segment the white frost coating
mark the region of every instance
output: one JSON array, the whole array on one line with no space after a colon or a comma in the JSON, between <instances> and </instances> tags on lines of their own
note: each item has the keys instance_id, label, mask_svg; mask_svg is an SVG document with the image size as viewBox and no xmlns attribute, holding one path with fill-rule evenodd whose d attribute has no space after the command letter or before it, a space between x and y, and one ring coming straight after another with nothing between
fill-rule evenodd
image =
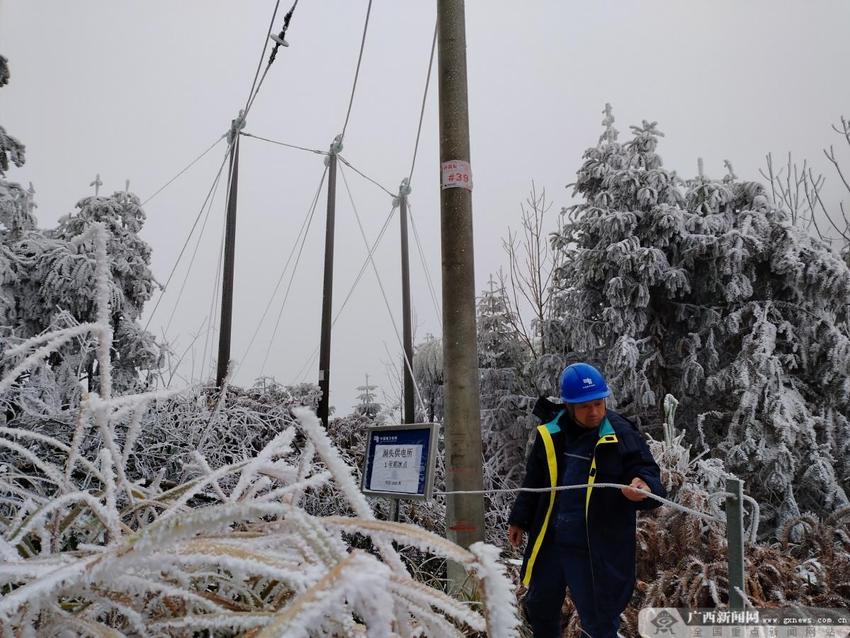
<instances>
[{"instance_id":1,"label":"white frost coating","mask_svg":"<svg viewBox=\"0 0 850 638\"><path fill-rule=\"evenodd\" d=\"M266 466L274 455L283 453L289 449L295 434L295 429L290 427L285 429L272 439L248 465L243 469L237 485L229 497L232 502L239 500L246 488L256 477L262 467Z\"/></svg>"},{"instance_id":2,"label":"white frost coating","mask_svg":"<svg viewBox=\"0 0 850 638\"><path fill-rule=\"evenodd\" d=\"M24 354L28 351L36 346L46 343L65 335L70 332L75 336L97 329L98 324L94 323L84 323L78 325L63 329L45 333L29 339L15 346L9 348L4 351L4 357L13 358Z\"/></svg>"},{"instance_id":3,"label":"white frost coating","mask_svg":"<svg viewBox=\"0 0 850 638\"><path fill-rule=\"evenodd\" d=\"M9 565L8 561L13 561L18 559L19 557L18 553L15 548L1 537L0 538L0 558L3 562L0 565L0 580L2 577L3 569Z\"/></svg>"},{"instance_id":4,"label":"white frost coating","mask_svg":"<svg viewBox=\"0 0 850 638\"><path fill-rule=\"evenodd\" d=\"M477 560L474 569L479 578L484 591L485 599L485 615L487 619L487 634L489 638L513 638L519 635L518 630L520 623L517 613L516 600L512 584L506 573L505 566L499 562L499 548L483 542L477 542L469 546L470 551L476 556Z\"/></svg>"},{"instance_id":5,"label":"white frost coating","mask_svg":"<svg viewBox=\"0 0 850 638\"><path fill-rule=\"evenodd\" d=\"M111 351L113 336L113 331L110 319L110 270L106 246L107 230L103 223L96 223L92 226L95 242L96 265L95 274L97 321L99 328L98 355L100 382L100 395L106 401L111 400L112 388Z\"/></svg>"},{"instance_id":6,"label":"white frost coating","mask_svg":"<svg viewBox=\"0 0 850 638\"><path fill-rule=\"evenodd\" d=\"M71 476L76 463L80 457L79 453L81 444L87 428L90 413L89 408L89 397L84 395L77 417L75 429L70 448L66 461L65 468L63 488L66 492L72 491ZM98 479L103 480L98 473Z\"/></svg>"},{"instance_id":7,"label":"white frost coating","mask_svg":"<svg viewBox=\"0 0 850 638\"><path fill-rule=\"evenodd\" d=\"M57 497L45 505L40 507L36 513L18 528L12 528L15 533L10 539L11 545L17 545L30 530L35 529L48 514L72 503L83 503L88 506L106 528L113 532L119 531L110 527L110 517L108 512L98 500L88 493L78 492Z\"/></svg>"},{"instance_id":8,"label":"white frost coating","mask_svg":"<svg viewBox=\"0 0 850 638\"><path fill-rule=\"evenodd\" d=\"M0 464L0 488L4 504L13 507L11 521L0 526L0 584L10 588L0 601L0 624L19 627L21 637L68 631L135 635L209 631L218 635L265 626L273 635L365 635L387 638L398 636L463 636L461 626L484 632L487 621L468 605L411 579L391 545L393 541L419 547L475 568L475 556L459 546L415 526L377 521L356 486L350 471L313 416L301 425L310 436L301 451L295 446L288 411L272 423L285 425L256 457L213 467L200 453L185 468L203 474L163 491L158 480L128 480L128 465L135 442L146 435L142 423L161 429L165 424L148 421L153 393L114 398L87 392L82 398L75 425L66 418L70 446L42 433L0 427L0 447L7 451L14 469L38 467L31 489L12 484ZM300 494L318 487L341 494L362 518L310 516L300 505ZM384 560L350 549L343 530L371 535ZM196 422L209 423L205 403L191 399L184 405ZM229 405L219 404L219 419L228 426L234 417ZM23 548L31 540L39 540L41 556L31 557ZM317 471L312 462L317 449L329 471ZM107 377L112 370L108 364L100 368ZM494 574L493 566L483 565L482 570Z\"/></svg>"},{"instance_id":9,"label":"white frost coating","mask_svg":"<svg viewBox=\"0 0 850 638\"><path fill-rule=\"evenodd\" d=\"M51 340L28 356L5 376L0 382L0 394L7 392L18 379L21 374L35 366L38 363L67 343L77 337L94 330L99 330L99 326L95 324L82 324L71 329L64 330L58 337L51 333Z\"/></svg>"},{"instance_id":10,"label":"white frost coating","mask_svg":"<svg viewBox=\"0 0 850 638\"><path fill-rule=\"evenodd\" d=\"M49 436L44 435L40 433L16 428L0 427L0 435L4 435L16 438L25 438L44 443L66 454L69 452L70 448L66 445ZM98 468L85 458L79 458L78 461L85 469L100 480L101 479Z\"/></svg>"},{"instance_id":11,"label":"white frost coating","mask_svg":"<svg viewBox=\"0 0 850 638\"><path fill-rule=\"evenodd\" d=\"M374 515L364 495L359 491L352 475L352 470L340 457L330 440L316 415L309 408L299 407L293 409L293 413L301 426L311 439L316 447L316 451L325 463L357 516L366 519L374 519ZM379 541L378 545L382 555L394 571L406 573L406 569L397 553L389 543Z\"/></svg>"},{"instance_id":12,"label":"white frost coating","mask_svg":"<svg viewBox=\"0 0 850 638\"><path fill-rule=\"evenodd\" d=\"M28 460L58 486L62 484L62 476L58 469L52 463L40 459L36 454L25 448L7 439L0 439L0 448L4 447L16 452Z\"/></svg>"},{"instance_id":13,"label":"white frost coating","mask_svg":"<svg viewBox=\"0 0 850 638\"><path fill-rule=\"evenodd\" d=\"M143 530L133 542L134 549L139 552L152 552L161 549L165 544L189 538L200 532L225 527L235 521L252 519L261 516L290 512L290 506L277 503L265 503L253 502L249 503L222 504L182 513L179 517L172 516L167 518L163 517Z\"/></svg>"},{"instance_id":14,"label":"white frost coating","mask_svg":"<svg viewBox=\"0 0 850 638\"><path fill-rule=\"evenodd\" d=\"M486 622L484 618L469 607L442 592L426 586L410 579L393 578L388 585L395 593L420 610L431 610L432 607L442 611L447 615L453 617L470 626L473 630L481 632L486 631ZM416 614L417 618L431 622L446 622L443 618L433 613L425 614L421 611Z\"/></svg>"},{"instance_id":15,"label":"white frost coating","mask_svg":"<svg viewBox=\"0 0 850 638\"><path fill-rule=\"evenodd\" d=\"M318 624L324 619L348 618L353 611L363 618L368 628L368 635L380 638L389 638L392 634L390 629L392 618L393 601L385 585L390 576L390 569L371 556L360 551L354 551L308 590L301 594L263 630L259 633L258 638L306 638L311 634L309 628Z\"/></svg>"},{"instance_id":16,"label":"white frost coating","mask_svg":"<svg viewBox=\"0 0 850 638\"><path fill-rule=\"evenodd\" d=\"M100 453L101 467L102 472L105 478L104 490L105 510L107 517L107 527L109 534L107 545L117 543L120 536L120 515L117 509L116 488L113 471L113 458L109 449L102 449Z\"/></svg>"},{"instance_id":17,"label":"white frost coating","mask_svg":"<svg viewBox=\"0 0 850 638\"><path fill-rule=\"evenodd\" d=\"M121 465L125 467L133 450L141 430L141 423L142 417L147 407L147 403L144 402L133 409L132 414L125 437L124 444L121 454Z\"/></svg>"},{"instance_id":18,"label":"white frost coating","mask_svg":"<svg viewBox=\"0 0 850 638\"><path fill-rule=\"evenodd\" d=\"M318 489L324 486L331 480L332 476L329 472L324 471L316 474L302 481L295 482L289 485L272 490L264 494L258 496L257 499L261 501L276 501L285 496L290 496L301 493L305 488ZM286 503L291 503L291 499L287 499Z\"/></svg>"},{"instance_id":19,"label":"white frost coating","mask_svg":"<svg viewBox=\"0 0 850 638\"><path fill-rule=\"evenodd\" d=\"M58 590L72 582L76 582L99 557L93 556L51 572L3 596L0 600L0 627L3 620L8 621L13 613L17 612L22 606L29 605L37 609L39 603L51 596Z\"/></svg>"}]
</instances>

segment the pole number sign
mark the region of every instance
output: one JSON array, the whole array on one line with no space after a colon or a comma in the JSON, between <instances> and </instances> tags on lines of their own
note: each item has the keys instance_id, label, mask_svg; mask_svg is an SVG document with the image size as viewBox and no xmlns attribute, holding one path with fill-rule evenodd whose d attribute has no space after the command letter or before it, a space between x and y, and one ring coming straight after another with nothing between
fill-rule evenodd
<instances>
[{"instance_id":1,"label":"pole number sign","mask_svg":"<svg viewBox=\"0 0 850 638\"><path fill-rule=\"evenodd\" d=\"M433 486L434 465L437 441L437 424L415 424L409 425L383 426L368 428L365 464L361 489L366 495L388 496L410 498L430 499Z\"/></svg>"},{"instance_id":2,"label":"pole number sign","mask_svg":"<svg viewBox=\"0 0 850 638\"><path fill-rule=\"evenodd\" d=\"M464 188L470 191L472 190L472 176L470 163L462 160L452 160L441 163L441 189L456 188Z\"/></svg>"}]
</instances>

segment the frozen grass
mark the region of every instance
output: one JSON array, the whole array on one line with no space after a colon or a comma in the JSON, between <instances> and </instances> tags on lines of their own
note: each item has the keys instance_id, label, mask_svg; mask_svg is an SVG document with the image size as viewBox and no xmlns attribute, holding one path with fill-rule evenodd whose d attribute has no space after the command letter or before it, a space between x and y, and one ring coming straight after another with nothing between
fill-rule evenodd
<instances>
[{"instance_id":1,"label":"frozen grass","mask_svg":"<svg viewBox=\"0 0 850 638\"><path fill-rule=\"evenodd\" d=\"M371 636L462 636L481 631L494 638L517 636L518 622L512 589L494 547L480 543L467 550L416 526L376 520L345 463L310 409L273 424L279 432L254 455L225 455L229 462L210 464L203 445L195 452L191 473L175 484L137 478L127 469L148 422L141 418L159 401L174 399L154 394L111 396L110 338L106 295L98 294L98 322L78 327L98 338L100 392L84 393L70 442L31 430L9 427L0 429L0 443L6 460L0 469L0 636L104 635L187 636L198 635L291 636L367 634ZM479 601L460 601L413 578L393 547L393 541L462 564L478 583ZM22 362L0 384L5 389L19 383L19 373L34 366L62 343L67 334L44 335L15 349ZM329 489L338 494L356 516L314 516L302 509L303 495ZM354 533L370 538L376 552L353 549L345 538ZM105 229L95 227L98 260L105 261ZM213 418L226 421L228 413L216 410ZM99 444L84 446L93 431ZM100 267L99 278L108 277L108 268Z\"/></svg>"}]
</instances>

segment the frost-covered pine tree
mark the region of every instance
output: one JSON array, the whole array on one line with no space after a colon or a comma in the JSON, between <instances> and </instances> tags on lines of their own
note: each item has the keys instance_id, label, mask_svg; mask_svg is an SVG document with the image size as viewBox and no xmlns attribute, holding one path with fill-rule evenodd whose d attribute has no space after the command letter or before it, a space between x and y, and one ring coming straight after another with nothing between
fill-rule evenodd
<instances>
[{"instance_id":1,"label":"frost-covered pine tree","mask_svg":"<svg viewBox=\"0 0 850 638\"><path fill-rule=\"evenodd\" d=\"M161 362L161 350L151 333L145 331L138 322L145 304L153 294L154 280L150 269L151 247L138 236L146 219L137 195L127 191L118 191L108 197L96 196L83 198L76 206L77 211L61 218L53 236L63 244L63 249L46 257L45 270L49 273L44 286L45 302L69 309L78 318L92 317L94 312L94 296L85 293L85 284L94 273L80 262L79 238L86 236L92 224L103 223L109 232L108 248L112 278L112 323L115 334L115 349L118 356L113 363L113 375L119 387L129 387L139 376L140 372L156 370ZM78 291L68 295L68 278Z\"/></svg>"},{"instance_id":2,"label":"frost-covered pine tree","mask_svg":"<svg viewBox=\"0 0 850 638\"><path fill-rule=\"evenodd\" d=\"M567 224L553 243L570 255L556 277L558 318L549 328L550 339L565 353L574 350L589 359L603 362L620 410L658 422L663 398L667 392L681 398L680 414L694 444L725 460L727 469L745 479L749 492L763 503L763 532L772 532L805 509L822 514L848 504L847 487L850 471L850 269L826 244L795 228L758 183L739 181L732 173L717 181L702 174L686 182L664 168L656 151L661 133L654 122L632 127L633 139L620 144L610 107L606 106L603 134L597 145L587 150L574 187L580 203L564 210Z\"/></svg>"},{"instance_id":3,"label":"frost-covered pine tree","mask_svg":"<svg viewBox=\"0 0 850 638\"><path fill-rule=\"evenodd\" d=\"M358 404L354 406L354 415L361 416L374 420L382 412L382 405L377 400L377 385L369 384L368 375L366 375L366 380L365 385L357 386L358 396Z\"/></svg>"},{"instance_id":4,"label":"frost-covered pine tree","mask_svg":"<svg viewBox=\"0 0 850 638\"><path fill-rule=\"evenodd\" d=\"M9 326L14 324L17 318L15 297L18 278L17 259L10 245L19 239L24 232L35 229L34 206L31 189L27 191L18 184L4 179L11 163L19 167L25 163L25 146L10 134L0 125L0 325ZM7 59L0 54L0 88L8 83L10 76Z\"/></svg>"},{"instance_id":5,"label":"frost-covered pine tree","mask_svg":"<svg viewBox=\"0 0 850 638\"><path fill-rule=\"evenodd\" d=\"M154 281L149 268L151 249L139 236L145 217L137 196L124 190L107 197L86 197L77 204L77 211L61 218L56 229L39 229L35 215L34 190L3 179L10 162L22 167L25 157L23 145L0 128L0 319L2 346L75 323L95 321L95 265L93 235L89 232L93 224L102 222L107 228L111 275L112 325L114 332L113 376L116 389L128 389L147 373L156 370L161 363L161 350L154 337L137 324L144 304L151 297ZM79 379L88 379L90 387L96 367L92 344L80 337L53 354L38 374L47 375L40 381L55 388L60 405L72 404L79 393ZM0 57L0 87L9 80L8 64ZM0 362L0 373L8 362Z\"/></svg>"},{"instance_id":6,"label":"frost-covered pine tree","mask_svg":"<svg viewBox=\"0 0 850 638\"><path fill-rule=\"evenodd\" d=\"M479 298L477 305L478 354L479 360L481 421L485 463L490 465L490 475L504 480L521 482L527 435L527 409L531 399L522 389L522 375L530 359L529 349L524 346L516 327L517 321L507 300L505 288L491 276L488 285Z\"/></svg>"},{"instance_id":7,"label":"frost-covered pine tree","mask_svg":"<svg viewBox=\"0 0 850 638\"><path fill-rule=\"evenodd\" d=\"M526 355L517 335L511 309L507 301L504 288L491 276L488 283L488 288L482 292L477 302L477 319L479 368L490 369L515 368Z\"/></svg>"},{"instance_id":8,"label":"frost-covered pine tree","mask_svg":"<svg viewBox=\"0 0 850 638\"><path fill-rule=\"evenodd\" d=\"M416 345L412 364L413 374L423 402L425 413L417 415L418 420L429 422L441 421L443 412L443 384L444 378L443 371L442 340L428 333L422 342ZM418 403L415 409L420 410Z\"/></svg>"},{"instance_id":9,"label":"frost-covered pine tree","mask_svg":"<svg viewBox=\"0 0 850 638\"><path fill-rule=\"evenodd\" d=\"M10 169L10 162L19 167L23 165L25 160L25 147L15 138L7 134L4 128L0 125L0 178ZM10 74L7 60L4 56L0 55L0 89L8 83L10 79Z\"/></svg>"}]
</instances>

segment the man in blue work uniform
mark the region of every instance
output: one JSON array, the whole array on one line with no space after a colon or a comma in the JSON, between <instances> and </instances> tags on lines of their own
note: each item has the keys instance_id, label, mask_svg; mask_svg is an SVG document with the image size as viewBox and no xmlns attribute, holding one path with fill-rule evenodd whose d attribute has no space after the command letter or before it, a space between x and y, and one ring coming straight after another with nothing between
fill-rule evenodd
<instances>
[{"instance_id":1,"label":"man in blue work uniform","mask_svg":"<svg viewBox=\"0 0 850 638\"><path fill-rule=\"evenodd\" d=\"M661 503L648 497L647 492L666 497L659 468L635 424L606 407L605 399L610 393L603 375L594 367L584 362L568 366L561 375L562 406L541 398L533 411L542 420L527 465L523 487L534 488L589 484L586 488L546 492L520 492L509 516L509 543L518 548L526 531L529 536L521 572L523 583L529 588L525 607L535 638L561 637L561 611L567 586L578 612L584 636L595 638L616 638L621 614L631 598L635 583L635 510L652 509ZM616 483L628 486L620 489L593 487L593 483Z\"/></svg>"}]
</instances>

